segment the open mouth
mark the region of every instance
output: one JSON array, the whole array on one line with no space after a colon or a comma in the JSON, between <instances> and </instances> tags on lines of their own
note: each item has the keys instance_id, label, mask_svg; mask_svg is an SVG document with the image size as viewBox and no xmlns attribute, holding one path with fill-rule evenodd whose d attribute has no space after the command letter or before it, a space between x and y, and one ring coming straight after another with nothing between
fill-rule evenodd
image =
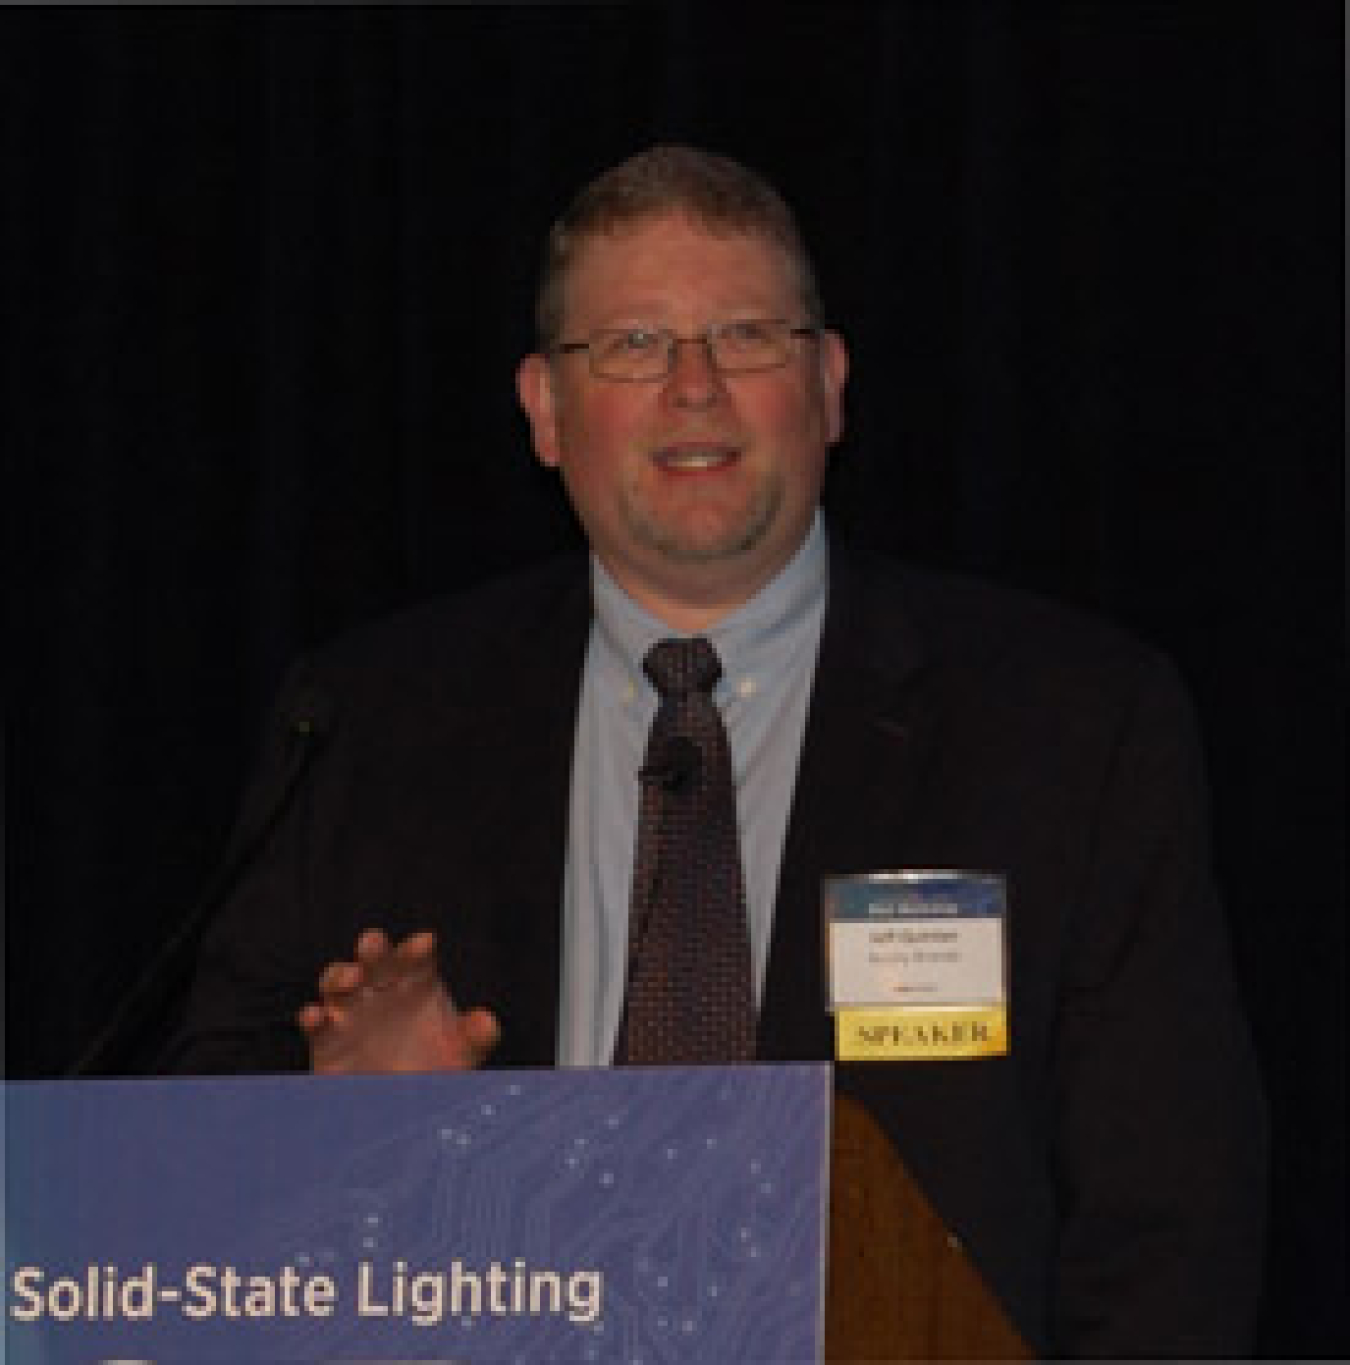
<instances>
[{"instance_id":1,"label":"open mouth","mask_svg":"<svg viewBox=\"0 0 1350 1365\"><path fill-rule=\"evenodd\" d=\"M654 453L655 463L663 470L679 473L697 473L714 471L732 464L739 458L740 452L737 447L726 445L689 443L660 449Z\"/></svg>"}]
</instances>

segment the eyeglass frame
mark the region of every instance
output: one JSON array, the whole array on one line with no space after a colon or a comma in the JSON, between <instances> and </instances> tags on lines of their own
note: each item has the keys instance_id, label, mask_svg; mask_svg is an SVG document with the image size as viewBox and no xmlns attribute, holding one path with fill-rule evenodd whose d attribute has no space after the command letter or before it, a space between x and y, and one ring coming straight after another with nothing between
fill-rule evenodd
<instances>
[{"instance_id":1,"label":"eyeglass frame","mask_svg":"<svg viewBox=\"0 0 1350 1365\"><path fill-rule=\"evenodd\" d=\"M744 318L710 324L701 331L691 335L682 335L665 326L604 327L593 329L587 340L556 343L549 351L553 355L586 353L589 372L596 378L618 383L653 383L665 381L673 373L679 346L686 344L703 344L710 366L718 376L765 373L785 367L792 359L789 353L769 364L727 368L719 362L717 354L717 337L726 330L751 323L771 324L782 329L784 337L819 337L826 329L820 324L793 324L784 318ZM648 332L665 340L664 367L659 373L638 376L607 373L596 368L594 345L603 336L637 331Z\"/></svg>"}]
</instances>

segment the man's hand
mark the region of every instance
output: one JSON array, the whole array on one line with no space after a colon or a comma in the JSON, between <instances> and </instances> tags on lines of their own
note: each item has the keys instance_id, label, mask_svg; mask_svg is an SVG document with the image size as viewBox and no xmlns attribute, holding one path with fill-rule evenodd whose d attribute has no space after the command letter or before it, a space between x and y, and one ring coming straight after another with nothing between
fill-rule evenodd
<instances>
[{"instance_id":1,"label":"man's hand","mask_svg":"<svg viewBox=\"0 0 1350 1365\"><path fill-rule=\"evenodd\" d=\"M302 1007L296 1019L309 1045L311 1068L316 1073L424 1072L466 1069L481 1065L498 1040L501 1031L495 1017L485 1009L458 1012L437 973L434 933L415 933L393 947L382 930L365 930L357 940L354 960L329 963L318 982L319 1000Z\"/></svg>"}]
</instances>

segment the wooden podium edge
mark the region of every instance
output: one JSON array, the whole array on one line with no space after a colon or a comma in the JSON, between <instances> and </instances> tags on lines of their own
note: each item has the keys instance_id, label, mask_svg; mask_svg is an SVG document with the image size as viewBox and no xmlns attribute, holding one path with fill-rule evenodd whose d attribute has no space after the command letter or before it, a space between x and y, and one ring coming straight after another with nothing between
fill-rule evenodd
<instances>
[{"instance_id":1,"label":"wooden podium edge","mask_svg":"<svg viewBox=\"0 0 1350 1365\"><path fill-rule=\"evenodd\" d=\"M829 1365L924 1360L1025 1361L1033 1356L961 1246L939 1218L872 1117L857 1100L835 1092L832 1130L824 1356Z\"/></svg>"}]
</instances>

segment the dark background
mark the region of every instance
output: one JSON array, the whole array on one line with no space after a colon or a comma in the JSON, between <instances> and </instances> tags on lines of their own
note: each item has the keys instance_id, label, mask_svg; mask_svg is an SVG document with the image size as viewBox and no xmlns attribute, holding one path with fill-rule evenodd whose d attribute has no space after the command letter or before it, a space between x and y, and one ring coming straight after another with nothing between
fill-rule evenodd
<instances>
[{"instance_id":1,"label":"dark background","mask_svg":"<svg viewBox=\"0 0 1350 1365\"><path fill-rule=\"evenodd\" d=\"M1345 1183L1342 15L1337 4L976 5L10 11L1 16L5 388L9 621L7 1064L10 1077L59 1075L88 1052L147 958L185 921L219 856L264 709L289 655L357 621L578 543L552 478L534 465L511 388L514 362L528 348L534 264L545 227L581 180L653 139L678 137L724 149L767 172L799 208L831 314L853 344L849 429L827 496L836 529L908 557L1037 590L1108 615L1169 651L1196 697L1212 776L1217 864L1271 1100L1275 1151L1265 1354L1346 1355ZM97 1065L132 1068L172 1005L157 992Z\"/></svg>"}]
</instances>

